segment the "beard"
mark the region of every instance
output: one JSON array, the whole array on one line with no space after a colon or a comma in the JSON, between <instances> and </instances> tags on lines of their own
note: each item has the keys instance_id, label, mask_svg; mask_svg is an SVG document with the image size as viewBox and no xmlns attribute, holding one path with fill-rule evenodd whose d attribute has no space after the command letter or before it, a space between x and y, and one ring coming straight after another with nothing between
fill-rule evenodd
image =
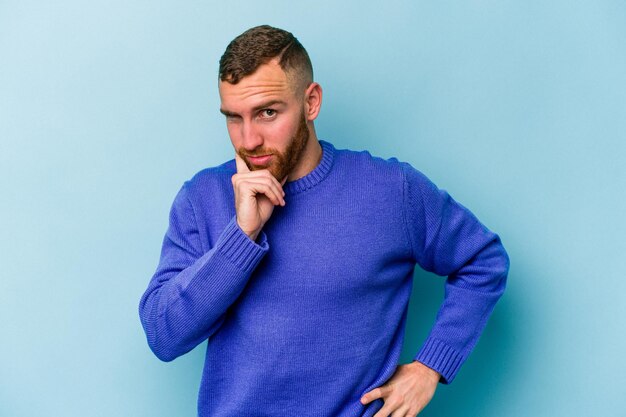
<instances>
[{"instance_id":1,"label":"beard","mask_svg":"<svg viewBox=\"0 0 626 417\"><path fill-rule=\"evenodd\" d=\"M239 154L245 162L248 167L251 171L264 169L268 169L273 176L279 181L283 179L294 170L296 166L301 159L309 139L309 132L303 110L302 110L299 124L296 132L290 141L285 151L282 153L276 149L268 148L261 148L256 150L247 156L256 156L272 154L272 158L269 166L265 167L253 165L247 159L243 150L238 150Z\"/></svg>"}]
</instances>

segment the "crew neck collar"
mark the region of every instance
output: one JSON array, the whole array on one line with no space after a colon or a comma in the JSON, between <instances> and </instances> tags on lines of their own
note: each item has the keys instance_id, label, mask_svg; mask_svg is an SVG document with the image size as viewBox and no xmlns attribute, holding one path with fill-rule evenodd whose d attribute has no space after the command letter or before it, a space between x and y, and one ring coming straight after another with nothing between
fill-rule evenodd
<instances>
[{"instance_id":1,"label":"crew neck collar","mask_svg":"<svg viewBox=\"0 0 626 417\"><path fill-rule=\"evenodd\" d=\"M320 161L316 167L311 172L304 176L293 181L289 181L283 185L283 189L286 195L293 195L307 190L313 187L322 181L329 173L332 167L335 150L334 146L329 142L319 139L318 142L320 143L322 150L322 156Z\"/></svg>"}]
</instances>

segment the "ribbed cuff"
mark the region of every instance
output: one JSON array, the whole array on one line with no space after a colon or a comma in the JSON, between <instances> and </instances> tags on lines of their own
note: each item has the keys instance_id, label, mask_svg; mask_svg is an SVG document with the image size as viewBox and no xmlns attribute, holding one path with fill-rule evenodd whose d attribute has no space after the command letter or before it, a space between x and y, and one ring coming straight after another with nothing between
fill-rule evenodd
<instances>
[{"instance_id":1,"label":"ribbed cuff","mask_svg":"<svg viewBox=\"0 0 626 417\"><path fill-rule=\"evenodd\" d=\"M444 384L450 384L455 377L464 361L464 359L460 353L440 340L429 338L422 347L414 359L433 369L441 374L440 382Z\"/></svg>"},{"instance_id":2,"label":"ribbed cuff","mask_svg":"<svg viewBox=\"0 0 626 417\"><path fill-rule=\"evenodd\" d=\"M266 235L262 230L257 237L258 243L254 241L246 234L241 229L236 221L236 215L231 220L226 226L221 235L216 243L216 249L237 266L245 271L249 271L253 270L261 259L267 252L269 248Z\"/></svg>"}]
</instances>

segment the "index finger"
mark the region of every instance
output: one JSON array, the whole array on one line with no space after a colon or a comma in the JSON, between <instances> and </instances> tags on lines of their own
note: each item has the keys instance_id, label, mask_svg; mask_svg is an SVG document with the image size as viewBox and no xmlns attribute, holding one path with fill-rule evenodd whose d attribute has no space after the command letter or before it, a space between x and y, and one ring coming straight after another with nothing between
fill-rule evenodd
<instances>
[{"instance_id":1,"label":"index finger","mask_svg":"<svg viewBox=\"0 0 626 417\"><path fill-rule=\"evenodd\" d=\"M250 172L250 171L244 160L242 159L238 153L235 153L235 157L236 163L237 173L243 173Z\"/></svg>"}]
</instances>

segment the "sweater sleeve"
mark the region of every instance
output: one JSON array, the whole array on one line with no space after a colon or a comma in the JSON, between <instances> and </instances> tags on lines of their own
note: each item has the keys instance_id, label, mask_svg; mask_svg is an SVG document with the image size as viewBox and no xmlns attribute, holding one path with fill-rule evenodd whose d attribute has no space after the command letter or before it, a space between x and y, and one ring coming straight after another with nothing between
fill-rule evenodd
<instances>
[{"instance_id":1,"label":"sweater sleeve","mask_svg":"<svg viewBox=\"0 0 626 417\"><path fill-rule=\"evenodd\" d=\"M188 352L215 332L224 321L226 311L242 292L252 273L269 248L266 235L262 230L255 243L239 228L235 215L231 218L214 245L206 253L202 253L197 226L185 183L176 196L169 213L169 225L163 240L159 264L140 300L139 314L150 348L158 358L164 361L170 361Z\"/></svg>"},{"instance_id":2,"label":"sweater sleeve","mask_svg":"<svg viewBox=\"0 0 626 417\"><path fill-rule=\"evenodd\" d=\"M435 322L425 342L414 359L442 374L440 382L450 384L476 344L498 300L504 292L509 268L509 258L498 235L486 228L468 209L457 202L444 190L440 189L422 173L406 163L402 163L404 172L405 217L416 262L425 270L441 276L446 276L444 298L436 317Z\"/></svg>"}]
</instances>

